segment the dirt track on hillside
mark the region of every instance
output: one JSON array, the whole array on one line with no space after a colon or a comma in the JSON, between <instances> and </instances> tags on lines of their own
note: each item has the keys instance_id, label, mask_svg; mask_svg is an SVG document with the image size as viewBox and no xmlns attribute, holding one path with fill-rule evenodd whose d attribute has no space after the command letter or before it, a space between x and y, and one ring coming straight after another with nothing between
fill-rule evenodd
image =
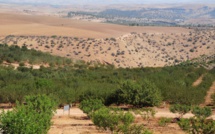
<instances>
[{"instance_id":1,"label":"dirt track on hillside","mask_svg":"<svg viewBox=\"0 0 215 134\"><path fill-rule=\"evenodd\" d=\"M202 75L194 82L193 82L192 86L196 87L197 86L201 84L203 79L204 75Z\"/></svg>"},{"instance_id":2,"label":"dirt track on hillside","mask_svg":"<svg viewBox=\"0 0 215 134\"><path fill-rule=\"evenodd\" d=\"M207 95L205 96L205 100L204 104L205 106L211 104L212 102L211 94L212 96L215 92L215 80L212 85L207 92Z\"/></svg>"}]
</instances>

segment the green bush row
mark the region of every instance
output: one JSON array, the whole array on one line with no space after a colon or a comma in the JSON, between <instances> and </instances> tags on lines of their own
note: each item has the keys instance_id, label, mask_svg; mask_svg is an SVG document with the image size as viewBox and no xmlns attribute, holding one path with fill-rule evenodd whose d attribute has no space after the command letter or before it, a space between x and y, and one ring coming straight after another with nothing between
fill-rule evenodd
<instances>
[{"instance_id":1,"label":"green bush row","mask_svg":"<svg viewBox=\"0 0 215 134\"><path fill-rule=\"evenodd\" d=\"M22 64L25 62L27 62L31 64L47 64L51 66L58 66L65 65L69 65L72 63L71 59L69 59L57 56L53 56L48 53L46 53L32 49L29 49L25 46L20 47L15 45L9 46L6 44L0 44L0 62L1 64L4 60L5 61L9 63L12 63L17 62L21 64Z\"/></svg>"},{"instance_id":2,"label":"green bush row","mask_svg":"<svg viewBox=\"0 0 215 134\"><path fill-rule=\"evenodd\" d=\"M113 133L133 134L150 134L152 133L148 130L142 125L132 125L132 122L133 124L135 118L133 114L130 112L126 112L120 109L116 108L109 108L105 107L101 100L95 99L91 99L89 100L85 100L80 103L80 108L91 118L93 122L99 129L104 130L108 130L112 132Z\"/></svg>"},{"instance_id":3,"label":"green bush row","mask_svg":"<svg viewBox=\"0 0 215 134\"><path fill-rule=\"evenodd\" d=\"M163 100L173 104L175 103L191 105L192 104L199 104L203 102L207 91L211 85L214 79L215 73L215 69L208 71L202 68L186 67L183 68L175 66L176 67L152 68L145 68L123 69L122 68L116 69L99 68L85 69L75 69L71 67L66 66L61 68L51 68L53 67L45 68L43 67L38 70L34 70L30 68L23 67L19 67L18 70L15 70L11 67L6 67L0 66L0 103L4 102L8 102L15 103L16 100L22 101L25 95L40 94L45 94L50 95L54 97L59 100L61 104L67 103L78 102L85 99L100 99L106 104L117 103L123 100L113 99L113 94L116 94L116 92L125 89L126 85L123 87L121 83L125 81L133 81L142 89L147 88L143 86L148 84L144 81L147 79L155 88L161 96ZM197 87L193 87L191 84L203 74L204 74L203 82ZM137 88L136 92L142 91ZM145 100L146 105L149 100ZM131 96L130 95L131 99L136 96ZM129 90L125 91L129 93ZM136 104L139 102L135 102Z\"/></svg>"},{"instance_id":4,"label":"green bush row","mask_svg":"<svg viewBox=\"0 0 215 134\"><path fill-rule=\"evenodd\" d=\"M210 71L203 68L198 68L191 66L175 66L160 68L135 68L131 69L127 68L120 68L116 69L111 66L100 66L89 67L89 65L79 60L74 66L66 65L56 68L52 66L48 68L42 67L38 70L34 70L30 68L23 67L23 63L26 61L30 62L32 59L44 63L49 63L54 62L55 65L59 60L63 63L69 59L53 56L52 55L34 50L29 50L25 47L0 45L0 60L5 61L9 57L16 61L21 63L17 70L11 67L6 67L0 66L0 103L5 102L10 102L15 103L16 100L22 101L25 95L38 94L45 94L50 95L58 99L61 104L67 103L78 102L87 99L101 99L105 104L118 103L125 103L119 101L126 99L121 96L118 100L113 98L113 95L123 91L126 86L122 86L122 83L126 81L134 81L138 88L134 89L135 92L142 93L147 91L146 85L150 85L158 91L156 95L160 96L157 100L163 99L163 100L176 105L177 103L189 105L194 104L201 104L207 91L215 78L215 68ZM191 84L203 74L204 74L203 82L198 87L193 87ZM142 100L141 104L146 103L143 105L149 105L147 101L153 101L149 98L139 95L140 96L130 94L129 99L134 99L131 97L140 97L146 100ZM138 101L134 105L140 105ZM153 105L157 105L159 101L154 103ZM129 93L130 89L125 91ZM146 80L150 82L147 84ZM125 102L130 104L132 102Z\"/></svg>"}]
</instances>

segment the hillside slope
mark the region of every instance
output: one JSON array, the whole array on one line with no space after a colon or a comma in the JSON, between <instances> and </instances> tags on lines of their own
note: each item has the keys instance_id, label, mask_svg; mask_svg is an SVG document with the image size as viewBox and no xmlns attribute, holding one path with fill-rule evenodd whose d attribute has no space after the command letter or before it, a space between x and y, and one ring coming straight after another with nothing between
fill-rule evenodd
<instances>
[{"instance_id":1,"label":"hillside slope","mask_svg":"<svg viewBox=\"0 0 215 134\"><path fill-rule=\"evenodd\" d=\"M0 43L12 45L25 46L29 48L51 53L55 55L66 57L73 59L84 60L90 62L99 62L107 64L112 64L118 67L160 67L164 66L177 64L200 57L200 56L205 55L213 59L215 54L215 42L214 38L215 33L213 29L209 29L203 30L197 29L195 30L191 30L187 33L173 33L160 32L156 33L137 33L133 32L116 38L81 38L65 36L12 36L0 37Z\"/></svg>"}]
</instances>

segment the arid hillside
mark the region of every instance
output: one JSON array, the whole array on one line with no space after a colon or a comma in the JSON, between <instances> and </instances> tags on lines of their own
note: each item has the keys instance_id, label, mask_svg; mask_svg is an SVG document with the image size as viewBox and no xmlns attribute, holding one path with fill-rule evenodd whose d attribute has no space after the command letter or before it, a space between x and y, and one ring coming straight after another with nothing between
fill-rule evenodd
<instances>
[{"instance_id":1,"label":"arid hillside","mask_svg":"<svg viewBox=\"0 0 215 134\"><path fill-rule=\"evenodd\" d=\"M52 53L52 54L70 58L84 60L89 62L93 61L109 64L113 64L117 67L159 67L176 64L190 59L197 58L202 55L214 56L215 52L215 33L214 29L192 29L176 27L135 27L101 23L87 22L62 18L47 16L38 16L2 13L0 16L0 43L5 43L11 45L27 46L30 49L34 49Z\"/></svg>"},{"instance_id":2,"label":"arid hillside","mask_svg":"<svg viewBox=\"0 0 215 134\"><path fill-rule=\"evenodd\" d=\"M34 49L52 53L52 54L70 58L75 59L79 59L84 60L89 62L92 61L100 62L106 64L113 64L117 67L159 67L176 64L199 57L205 55L214 58L215 51L215 42L214 38L215 30L194 30L187 33L135 33L131 33L120 36L116 38L87 38L64 36L16 36L12 35L0 38L0 43L5 43L11 45L26 46L30 49Z\"/></svg>"}]
</instances>

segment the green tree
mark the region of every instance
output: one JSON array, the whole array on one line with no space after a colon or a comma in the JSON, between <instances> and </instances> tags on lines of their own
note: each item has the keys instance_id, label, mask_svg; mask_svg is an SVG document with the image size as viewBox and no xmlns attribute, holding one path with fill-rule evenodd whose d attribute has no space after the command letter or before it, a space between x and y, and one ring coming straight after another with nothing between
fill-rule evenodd
<instances>
[{"instance_id":1,"label":"green tree","mask_svg":"<svg viewBox=\"0 0 215 134\"><path fill-rule=\"evenodd\" d=\"M54 113L56 107L56 103L52 99L45 95L39 95L37 96L29 96L25 97L25 101L26 105L18 103L17 101L17 105L12 111L4 112L0 115L0 131L4 134L43 134L47 133L51 125L51 119Z\"/></svg>"},{"instance_id":2,"label":"green tree","mask_svg":"<svg viewBox=\"0 0 215 134\"><path fill-rule=\"evenodd\" d=\"M182 118L183 116L184 115L190 111L191 109L191 107L186 105L174 104L176 105L171 105L170 107L170 111L173 113L178 113L180 115L179 118Z\"/></svg>"},{"instance_id":3,"label":"green tree","mask_svg":"<svg viewBox=\"0 0 215 134\"><path fill-rule=\"evenodd\" d=\"M197 107L193 107L191 112L195 115L196 118L204 119L210 116L211 116L212 112L211 108L207 107L203 107L203 108L196 106Z\"/></svg>"},{"instance_id":4,"label":"green tree","mask_svg":"<svg viewBox=\"0 0 215 134\"><path fill-rule=\"evenodd\" d=\"M208 118L212 113L210 108L206 107L201 108L199 107L193 107L191 111L194 115L195 116L189 119L181 119L178 123L181 128L185 131L192 134L214 134L215 132L215 121L212 119L208 119Z\"/></svg>"},{"instance_id":5,"label":"green tree","mask_svg":"<svg viewBox=\"0 0 215 134\"><path fill-rule=\"evenodd\" d=\"M97 110L103 107L104 107L104 105L101 100L97 99L89 99L87 100L83 100L80 104L80 109L82 109L84 113L89 114L92 112Z\"/></svg>"},{"instance_id":6,"label":"green tree","mask_svg":"<svg viewBox=\"0 0 215 134\"><path fill-rule=\"evenodd\" d=\"M117 98L118 102L119 103L130 104L134 106L140 107L147 106L157 106L161 103L162 99L160 90L154 84L147 80L144 80L143 84L142 86L132 81L127 81L120 85L120 87L116 92L115 97Z\"/></svg>"},{"instance_id":7,"label":"green tree","mask_svg":"<svg viewBox=\"0 0 215 134\"><path fill-rule=\"evenodd\" d=\"M128 132L129 128L131 124L134 120L134 116L131 113L127 112L126 113L122 111L114 110L107 108L104 107L92 113L92 119L93 123L101 129L107 130L111 130L113 132L121 132L125 133Z\"/></svg>"}]
</instances>

